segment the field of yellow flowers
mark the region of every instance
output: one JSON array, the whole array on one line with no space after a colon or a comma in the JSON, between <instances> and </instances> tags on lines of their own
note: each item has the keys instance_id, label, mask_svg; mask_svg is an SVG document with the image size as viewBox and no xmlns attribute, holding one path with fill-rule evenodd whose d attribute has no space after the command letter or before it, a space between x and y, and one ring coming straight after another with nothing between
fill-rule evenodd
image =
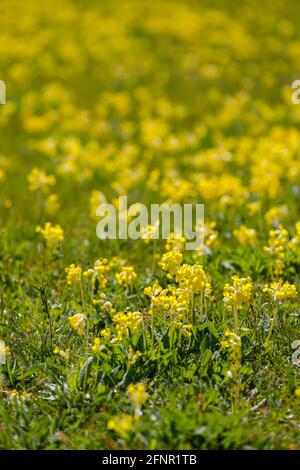
<instances>
[{"instance_id":1,"label":"field of yellow flowers","mask_svg":"<svg viewBox=\"0 0 300 470\"><path fill-rule=\"evenodd\" d=\"M89 0L2 0L0 4L0 79L6 83L6 102L0 109L0 449L300 449L300 105L291 104L291 83L300 77L300 12L297 0L248 1L197 0ZM205 248L186 252L184 240L171 234L167 240L152 240L148 232L139 240L99 240L96 235L98 205L106 201L117 206L120 195L127 195L130 203L205 203Z\"/></svg>"}]
</instances>

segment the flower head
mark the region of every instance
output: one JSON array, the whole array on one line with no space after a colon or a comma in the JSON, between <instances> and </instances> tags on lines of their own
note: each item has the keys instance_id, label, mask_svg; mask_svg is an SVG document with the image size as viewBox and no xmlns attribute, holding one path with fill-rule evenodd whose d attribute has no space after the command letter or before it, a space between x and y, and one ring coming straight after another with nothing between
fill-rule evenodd
<instances>
[{"instance_id":1,"label":"flower head","mask_svg":"<svg viewBox=\"0 0 300 470\"><path fill-rule=\"evenodd\" d=\"M83 314L79 313L72 316L68 317L68 319L70 323L72 328L76 331L77 331L80 336L82 336L83 335L86 322L86 316Z\"/></svg>"},{"instance_id":2,"label":"flower head","mask_svg":"<svg viewBox=\"0 0 300 470\"><path fill-rule=\"evenodd\" d=\"M281 280L273 282L269 285L265 285L263 289L264 292L267 292L272 295L273 298L278 301L287 300L292 299L297 297L297 290L295 285L289 283L288 281L284 282Z\"/></svg>"},{"instance_id":3,"label":"flower head","mask_svg":"<svg viewBox=\"0 0 300 470\"><path fill-rule=\"evenodd\" d=\"M223 298L225 306L230 311L234 306L239 309L246 303L250 300L252 294L252 290L253 286L252 281L250 277L245 278L241 278L236 275L232 277L232 285L228 284L225 284L223 292Z\"/></svg>"},{"instance_id":4,"label":"flower head","mask_svg":"<svg viewBox=\"0 0 300 470\"><path fill-rule=\"evenodd\" d=\"M70 285L77 284L75 283L80 283L82 274L82 269L80 265L71 264L69 267L65 268L65 271L67 275L67 283Z\"/></svg>"},{"instance_id":5,"label":"flower head","mask_svg":"<svg viewBox=\"0 0 300 470\"><path fill-rule=\"evenodd\" d=\"M41 233L45 240L46 240L46 244L48 248L52 248L54 247L64 240L64 232L61 226L59 225L53 225L49 222L46 222L44 226L45 227L38 226L36 227L36 231L37 233Z\"/></svg>"},{"instance_id":6,"label":"flower head","mask_svg":"<svg viewBox=\"0 0 300 470\"><path fill-rule=\"evenodd\" d=\"M54 186L56 181L54 176L52 175L46 175L46 173L42 170L36 167L35 166L27 176L27 178L29 185L29 190L31 191L35 191L39 189L46 190L47 190L49 186Z\"/></svg>"},{"instance_id":7,"label":"flower head","mask_svg":"<svg viewBox=\"0 0 300 470\"><path fill-rule=\"evenodd\" d=\"M131 266L124 266L121 268L121 272L116 274L116 278L118 283L126 287L130 286L137 277L137 275L135 272L134 268Z\"/></svg>"}]
</instances>

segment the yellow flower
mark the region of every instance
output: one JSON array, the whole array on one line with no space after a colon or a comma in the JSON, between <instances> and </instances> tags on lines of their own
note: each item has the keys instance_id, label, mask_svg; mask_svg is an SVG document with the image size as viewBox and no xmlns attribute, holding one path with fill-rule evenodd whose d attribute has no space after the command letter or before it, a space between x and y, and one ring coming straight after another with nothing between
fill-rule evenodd
<instances>
[{"instance_id":1,"label":"yellow flower","mask_svg":"<svg viewBox=\"0 0 300 470\"><path fill-rule=\"evenodd\" d=\"M121 437L125 438L132 429L136 420L138 419L138 416L132 416L127 414L123 414L118 417L111 418L108 422L108 429L111 430L115 431L116 433L120 434Z\"/></svg>"},{"instance_id":2,"label":"yellow flower","mask_svg":"<svg viewBox=\"0 0 300 470\"><path fill-rule=\"evenodd\" d=\"M109 341L111 337L111 329L109 328L106 328L102 329L100 333L102 337L103 337L105 341Z\"/></svg>"},{"instance_id":3,"label":"yellow flower","mask_svg":"<svg viewBox=\"0 0 300 470\"><path fill-rule=\"evenodd\" d=\"M141 237L147 245L150 241L150 240L155 238L155 235L157 231L157 227L156 227L152 225L148 224L147 227L142 229L141 232Z\"/></svg>"},{"instance_id":4,"label":"yellow flower","mask_svg":"<svg viewBox=\"0 0 300 470\"><path fill-rule=\"evenodd\" d=\"M273 207L266 212L264 216L265 220L270 224L277 226L282 219L283 218L287 215L288 215L288 207L285 205L284 205L277 207Z\"/></svg>"},{"instance_id":5,"label":"yellow flower","mask_svg":"<svg viewBox=\"0 0 300 470\"><path fill-rule=\"evenodd\" d=\"M249 215L249 216L253 216L260 212L261 205L260 201L254 201L249 203L246 206L247 211Z\"/></svg>"},{"instance_id":6,"label":"yellow flower","mask_svg":"<svg viewBox=\"0 0 300 470\"><path fill-rule=\"evenodd\" d=\"M221 341L221 349L225 349L229 350L229 353L231 362L230 373L228 376L233 378L237 376L239 372L241 363L241 356L242 358L241 349L241 338L235 333L229 330L228 329L225 333L226 340Z\"/></svg>"},{"instance_id":7,"label":"yellow flower","mask_svg":"<svg viewBox=\"0 0 300 470\"><path fill-rule=\"evenodd\" d=\"M223 299L225 306L228 310L232 310L234 306L239 310L243 305L243 304L248 302L251 297L253 285L250 277L245 278L241 278L237 276L232 276L233 285L225 284L223 292Z\"/></svg>"},{"instance_id":8,"label":"yellow flower","mask_svg":"<svg viewBox=\"0 0 300 470\"><path fill-rule=\"evenodd\" d=\"M95 353L101 352L105 347L101 342L99 338L95 338L94 341L94 345L92 347L92 351Z\"/></svg>"},{"instance_id":9,"label":"yellow flower","mask_svg":"<svg viewBox=\"0 0 300 470\"><path fill-rule=\"evenodd\" d=\"M68 317L68 319L70 323L72 328L79 333L80 337L81 336L83 335L86 322L86 316L83 314L78 313L80 314L75 314L72 316Z\"/></svg>"},{"instance_id":10,"label":"yellow flower","mask_svg":"<svg viewBox=\"0 0 300 470\"><path fill-rule=\"evenodd\" d=\"M89 199L90 213L91 218L97 220L97 216L96 213L97 209L101 204L105 204L107 201L105 195L100 191L93 190L91 194Z\"/></svg>"},{"instance_id":11,"label":"yellow flower","mask_svg":"<svg viewBox=\"0 0 300 470\"><path fill-rule=\"evenodd\" d=\"M300 222L299 220L296 224L296 233L294 237L291 240L289 244L289 248L294 251L296 251L300 244Z\"/></svg>"},{"instance_id":12,"label":"yellow flower","mask_svg":"<svg viewBox=\"0 0 300 470\"><path fill-rule=\"evenodd\" d=\"M159 263L163 270L168 272L171 275L175 275L175 274L177 270L180 266L183 256L181 252L176 249L173 250L168 252L164 254L163 255L161 260L160 263Z\"/></svg>"},{"instance_id":13,"label":"yellow flower","mask_svg":"<svg viewBox=\"0 0 300 470\"><path fill-rule=\"evenodd\" d=\"M300 388L298 388L295 390L295 394L297 398L300 398Z\"/></svg>"},{"instance_id":14,"label":"yellow flower","mask_svg":"<svg viewBox=\"0 0 300 470\"><path fill-rule=\"evenodd\" d=\"M279 301L292 299L297 297L297 290L295 285L289 283L288 281L284 282L281 280L273 282L269 285L271 286L266 285L264 286L263 291L271 294L275 300Z\"/></svg>"},{"instance_id":15,"label":"yellow flower","mask_svg":"<svg viewBox=\"0 0 300 470\"><path fill-rule=\"evenodd\" d=\"M47 247L52 248L57 245L64 240L64 232L61 226L59 225L53 225L49 222L46 222L44 226L45 227L38 226L36 227L36 231L37 233L41 233L46 241Z\"/></svg>"},{"instance_id":16,"label":"yellow flower","mask_svg":"<svg viewBox=\"0 0 300 470\"><path fill-rule=\"evenodd\" d=\"M58 203L58 198L56 194L50 194L47 199L46 202L46 209L47 213L52 214L54 214L59 210L60 206L59 201Z\"/></svg>"},{"instance_id":17,"label":"yellow flower","mask_svg":"<svg viewBox=\"0 0 300 470\"><path fill-rule=\"evenodd\" d=\"M254 246L257 242L256 231L253 229L246 227L245 225L241 225L239 228L234 230L233 233L234 236L242 246Z\"/></svg>"},{"instance_id":18,"label":"yellow flower","mask_svg":"<svg viewBox=\"0 0 300 470\"><path fill-rule=\"evenodd\" d=\"M211 285L210 278L205 272L202 265L197 264L192 266L187 264L183 264L176 272L176 280L182 288L186 288L194 294L204 293L206 297L211 294Z\"/></svg>"},{"instance_id":19,"label":"yellow flower","mask_svg":"<svg viewBox=\"0 0 300 470\"><path fill-rule=\"evenodd\" d=\"M65 268L65 272L67 273L67 283L70 285L77 284L75 283L80 283L82 274L82 269L80 265L71 264L69 267Z\"/></svg>"},{"instance_id":20,"label":"yellow flower","mask_svg":"<svg viewBox=\"0 0 300 470\"><path fill-rule=\"evenodd\" d=\"M264 247L264 251L268 253L271 257L275 258L274 264L273 268L275 276L278 276L282 274L285 266L284 261L289 244L288 239L288 234L287 230L280 226L278 228L269 232L269 236L268 245Z\"/></svg>"},{"instance_id":21,"label":"yellow flower","mask_svg":"<svg viewBox=\"0 0 300 470\"><path fill-rule=\"evenodd\" d=\"M3 206L7 209L10 209L13 205L13 201L9 199L7 199L3 202Z\"/></svg>"},{"instance_id":22,"label":"yellow flower","mask_svg":"<svg viewBox=\"0 0 300 470\"><path fill-rule=\"evenodd\" d=\"M142 321L142 316L141 312L130 312L126 313L122 312L117 312L113 317L113 321L115 325L117 332L117 337L120 342L126 334L130 331L131 333L135 333L138 329Z\"/></svg>"},{"instance_id":23,"label":"yellow flower","mask_svg":"<svg viewBox=\"0 0 300 470\"><path fill-rule=\"evenodd\" d=\"M39 189L46 190L47 190L49 186L54 186L56 182L55 177L52 175L46 175L46 173L42 170L36 167L34 167L31 172L27 175L27 179L29 184L29 190L31 191L35 191Z\"/></svg>"},{"instance_id":24,"label":"yellow flower","mask_svg":"<svg viewBox=\"0 0 300 470\"><path fill-rule=\"evenodd\" d=\"M141 383L133 385L133 384L129 385L127 389L129 396L130 399L135 408L140 408L147 400L148 396L146 392L146 388L145 384Z\"/></svg>"},{"instance_id":25,"label":"yellow flower","mask_svg":"<svg viewBox=\"0 0 300 470\"><path fill-rule=\"evenodd\" d=\"M173 232L171 232L166 242L166 249L168 252L172 250L174 250L183 251L185 246L186 241L185 237L181 236L178 235Z\"/></svg>"},{"instance_id":26,"label":"yellow flower","mask_svg":"<svg viewBox=\"0 0 300 470\"><path fill-rule=\"evenodd\" d=\"M94 268L86 271L83 274L85 277L92 276L92 282L94 283L96 279L98 280L99 284L102 289L107 284L107 280L103 273L105 273L110 270L111 265L107 259L105 258L101 258L97 260L96 260L94 264Z\"/></svg>"},{"instance_id":27,"label":"yellow flower","mask_svg":"<svg viewBox=\"0 0 300 470\"><path fill-rule=\"evenodd\" d=\"M135 272L133 267L129 266L125 266L121 268L121 272L116 274L116 278L118 283L126 287L130 286L137 277L137 275Z\"/></svg>"},{"instance_id":28,"label":"yellow flower","mask_svg":"<svg viewBox=\"0 0 300 470\"><path fill-rule=\"evenodd\" d=\"M53 353L59 355L64 358L67 359L69 359L70 355L70 351L69 349L63 350L62 350L57 346L56 346L53 351Z\"/></svg>"},{"instance_id":29,"label":"yellow flower","mask_svg":"<svg viewBox=\"0 0 300 470\"><path fill-rule=\"evenodd\" d=\"M142 353L138 350L134 352L132 349L133 348L129 348L128 354L128 358L130 362L131 365L135 364L138 359L142 356Z\"/></svg>"}]
</instances>

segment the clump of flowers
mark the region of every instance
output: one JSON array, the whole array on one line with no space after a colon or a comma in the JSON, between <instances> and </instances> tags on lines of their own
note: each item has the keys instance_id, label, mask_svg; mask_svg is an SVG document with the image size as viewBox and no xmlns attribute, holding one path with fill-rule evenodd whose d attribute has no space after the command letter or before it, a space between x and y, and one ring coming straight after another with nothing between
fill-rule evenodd
<instances>
[{"instance_id":1,"label":"clump of flowers","mask_svg":"<svg viewBox=\"0 0 300 470\"><path fill-rule=\"evenodd\" d=\"M97 209L101 204L105 204L107 202L106 197L101 191L94 190L91 193L89 201L90 214L91 218L97 220L97 214L96 216Z\"/></svg>"},{"instance_id":2,"label":"clump of flowers","mask_svg":"<svg viewBox=\"0 0 300 470\"><path fill-rule=\"evenodd\" d=\"M60 203L59 205L58 197L56 194L52 193L47 197L46 204L46 209L47 213L52 215L57 213L60 208Z\"/></svg>"},{"instance_id":3,"label":"clump of flowers","mask_svg":"<svg viewBox=\"0 0 300 470\"><path fill-rule=\"evenodd\" d=\"M138 350L134 351L131 347L128 350L128 359L131 365L135 364L138 359L142 356L142 353Z\"/></svg>"},{"instance_id":4,"label":"clump of flowers","mask_svg":"<svg viewBox=\"0 0 300 470\"><path fill-rule=\"evenodd\" d=\"M157 231L157 227L153 225L149 224L147 226L141 230L141 237L147 245L150 241L150 240L155 239L155 236Z\"/></svg>"},{"instance_id":5,"label":"clump of flowers","mask_svg":"<svg viewBox=\"0 0 300 470\"><path fill-rule=\"evenodd\" d=\"M56 346L53 351L53 353L62 357L63 358L68 360L70 356L70 351L69 349L63 350L61 349L57 346Z\"/></svg>"},{"instance_id":6,"label":"clump of flowers","mask_svg":"<svg viewBox=\"0 0 300 470\"><path fill-rule=\"evenodd\" d=\"M101 343L101 342L100 338L95 338L94 341L94 343L91 349L92 349L92 352L97 353L101 352L104 348L105 350L105 345Z\"/></svg>"},{"instance_id":7,"label":"clump of flowers","mask_svg":"<svg viewBox=\"0 0 300 470\"><path fill-rule=\"evenodd\" d=\"M132 416L128 414L122 414L118 417L114 417L109 420L107 426L109 430L112 430L119 434L121 437L126 438L129 432L132 430L135 423L139 417L137 416Z\"/></svg>"},{"instance_id":8,"label":"clump of flowers","mask_svg":"<svg viewBox=\"0 0 300 470\"><path fill-rule=\"evenodd\" d=\"M85 315L81 313L77 313L79 314L75 314L69 317L68 318L72 328L76 331L77 331L80 336L83 336L84 331L86 323L86 315Z\"/></svg>"},{"instance_id":9,"label":"clump of flowers","mask_svg":"<svg viewBox=\"0 0 300 470\"><path fill-rule=\"evenodd\" d=\"M117 338L120 342L126 335L127 337L128 332L134 333L138 331L138 329L142 322L142 316L141 312L128 312L126 313L122 312L118 312L113 316L113 320L116 330L117 334Z\"/></svg>"},{"instance_id":10,"label":"clump of flowers","mask_svg":"<svg viewBox=\"0 0 300 470\"><path fill-rule=\"evenodd\" d=\"M171 251L172 250L183 251L185 246L186 241L185 237L177 235L176 233L172 232L171 232L166 242L165 249L166 247L167 252Z\"/></svg>"},{"instance_id":11,"label":"clump of flowers","mask_svg":"<svg viewBox=\"0 0 300 470\"><path fill-rule=\"evenodd\" d=\"M238 330L238 312L243 306L248 304L252 294L253 285L250 277L242 278L236 275L232 277L232 284L227 283L224 287L223 292L223 299L226 309L233 312L234 316L235 332L239 331Z\"/></svg>"},{"instance_id":12,"label":"clump of flowers","mask_svg":"<svg viewBox=\"0 0 300 470\"><path fill-rule=\"evenodd\" d=\"M71 264L71 265L64 269L67 275L67 281L68 285L71 285L76 284L81 282L82 274L82 269L80 265Z\"/></svg>"},{"instance_id":13,"label":"clump of flowers","mask_svg":"<svg viewBox=\"0 0 300 470\"><path fill-rule=\"evenodd\" d=\"M233 233L234 236L242 246L252 246L256 245L257 241L256 232L254 229L249 228L242 224L239 228L234 230Z\"/></svg>"},{"instance_id":14,"label":"clump of flowers","mask_svg":"<svg viewBox=\"0 0 300 470\"><path fill-rule=\"evenodd\" d=\"M107 295L106 297L105 293L101 292L99 297L98 299L94 298L93 297L92 303L93 305L98 306L100 307L100 311L105 313L108 314L114 313L114 309L112 303L108 300L107 299Z\"/></svg>"},{"instance_id":15,"label":"clump of flowers","mask_svg":"<svg viewBox=\"0 0 300 470\"><path fill-rule=\"evenodd\" d=\"M228 284L229 283L225 284L223 292L223 298L225 305L228 310L232 310L234 307L240 309L244 304L248 302L251 296L253 286L252 281L250 277L245 278L241 278L236 275L232 277L232 285Z\"/></svg>"},{"instance_id":16,"label":"clump of flowers","mask_svg":"<svg viewBox=\"0 0 300 470\"><path fill-rule=\"evenodd\" d=\"M181 321L179 321L175 320L173 323L174 328L181 330L185 336L190 337L192 336L192 331L191 331L193 327L192 323L190 323L186 324Z\"/></svg>"},{"instance_id":17,"label":"clump of flowers","mask_svg":"<svg viewBox=\"0 0 300 470\"><path fill-rule=\"evenodd\" d=\"M210 279L209 275L205 273L202 265L197 264L193 265L183 264L176 272L176 280L181 288L185 288L191 291L192 294L196 294L203 293L206 297L210 296L212 288Z\"/></svg>"},{"instance_id":18,"label":"clump of flowers","mask_svg":"<svg viewBox=\"0 0 300 470\"><path fill-rule=\"evenodd\" d=\"M132 403L135 409L140 409L143 404L147 401L148 396L146 390L146 385L142 383L137 383L139 384L132 384L128 386L127 390L130 400Z\"/></svg>"},{"instance_id":19,"label":"clump of flowers","mask_svg":"<svg viewBox=\"0 0 300 470\"><path fill-rule=\"evenodd\" d=\"M111 329L109 328L105 328L100 331L100 335L103 337L104 341L109 341L111 337Z\"/></svg>"},{"instance_id":20,"label":"clump of flowers","mask_svg":"<svg viewBox=\"0 0 300 470\"><path fill-rule=\"evenodd\" d=\"M281 206L275 207L270 208L265 214L264 217L267 222L275 226L278 226L281 221L284 217L288 215L288 208L285 204Z\"/></svg>"},{"instance_id":21,"label":"clump of flowers","mask_svg":"<svg viewBox=\"0 0 300 470\"><path fill-rule=\"evenodd\" d=\"M56 246L61 243L64 239L64 232L61 226L59 225L53 225L49 222L46 222L44 226L45 227L38 226L36 227L36 231L37 233L41 233L45 240L46 240L46 244L48 248L52 248Z\"/></svg>"},{"instance_id":22,"label":"clump of flowers","mask_svg":"<svg viewBox=\"0 0 300 470\"><path fill-rule=\"evenodd\" d=\"M296 233L294 237L293 237L289 243L289 248L293 251L295 252L300 245L300 222L299 220L296 224Z\"/></svg>"},{"instance_id":23,"label":"clump of flowers","mask_svg":"<svg viewBox=\"0 0 300 470\"><path fill-rule=\"evenodd\" d=\"M268 245L264 247L265 252L267 252L271 257L275 259L273 268L275 276L280 276L283 272L285 266L284 261L286 254L286 250L288 246L288 234L287 230L280 226L278 228L270 231L269 236Z\"/></svg>"},{"instance_id":24,"label":"clump of flowers","mask_svg":"<svg viewBox=\"0 0 300 470\"><path fill-rule=\"evenodd\" d=\"M277 323L279 315L279 308L281 303L288 300L293 299L297 297L297 290L295 285L289 283L288 281L284 282L281 280L270 283L270 285L264 285L263 291L269 294L275 303L274 314L270 328L267 337L266 342L268 343L272 333L275 324Z\"/></svg>"},{"instance_id":25,"label":"clump of flowers","mask_svg":"<svg viewBox=\"0 0 300 470\"><path fill-rule=\"evenodd\" d=\"M120 273L116 273L115 277L118 283L123 286L126 287L132 286L132 285L134 281L137 277L137 275L133 267L131 266L123 266Z\"/></svg>"},{"instance_id":26,"label":"clump of flowers","mask_svg":"<svg viewBox=\"0 0 300 470\"><path fill-rule=\"evenodd\" d=\"M159 263L163 270L168 272L168 275L171 277L175 275L177 271L181 264L183 256L181 252L176 249L174 249L174 250L164 253L161 259L160 263Z\"/></svg>"},{"instance_id":27,"label":"clump of flowers","mask_svg":"<svg viewBox=\"0 0 300 470\"><path fill-rule=\"evenodd\" d=\"M281 280L273 282L269 285L265 285L263 289L263 291L269 293L273 298L275 300L280 302L280 301L292 299L297 297L297 290L295 285L289 283L288 281L284 282Z\"/></svg>"},{"instance_id":28,"label":"clump of flowers","mask_svg":"<svg viewBox=\"0 0 300 470\"><path fill-rule=\"evenodd\" d=\"M188 311L191 298L190 293L186 290L177 288L173 286L169 286L164 290L159 284L155 283L152 287L148 287L144 289L144 293L151 299L151 303L149 313L152 317L154 316L158 318L162 315L162 318L165 320L168 314L172 320L177 321L182 320L185 316Z\"/></svg>"},{"instance_id":29,"label":"clump of flowers","mask_svg":"<svg viewBox=\"0 0 300 470\"><path fill-rule=\"evenodd\" d=\"M95 281L98 280L99 284L102 289L107 284L107 280L104 274L110 270L110 264L107 258L101 258L97 260L96 260L94 264L94 268L86 271L83 274L85 277L92 276L92 282L94 286Z\"/></svg>"},{"instance_id":30,"label":"clump of flowers","mask_svg":"<svg viewBox=\"0 0 300 470\"><path fill-rule=\"evenodd\" d=\"M42 170L35 166L27 176L28 184L29 182L29 190L33 192L40 189L44 191L48 190L49 186L54 186L56 182L55 177L52 175L48 175Z\"/></svg>"}]
</instances>

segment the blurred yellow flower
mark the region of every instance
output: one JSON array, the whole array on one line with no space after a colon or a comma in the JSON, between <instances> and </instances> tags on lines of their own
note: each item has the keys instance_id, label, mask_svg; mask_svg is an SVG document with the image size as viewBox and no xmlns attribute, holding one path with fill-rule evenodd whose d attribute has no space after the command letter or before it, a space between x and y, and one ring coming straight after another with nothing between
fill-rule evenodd
<instances>
[{"instance_id":1,"label":"blurred yellow flower","mask_svg":"<svg viewBox=\"0 0 300 470\"><path fill-rule=\"evenodd\" d=\"M52 248L59 244L64 240L64 232L61 226L59 225L53 225L49 222L46 222L44 226L45 227L38 226L36 227L36 231L37 233L41 233L42 235L46 241L47 247Z\"/></svg>"}]
</instances>

